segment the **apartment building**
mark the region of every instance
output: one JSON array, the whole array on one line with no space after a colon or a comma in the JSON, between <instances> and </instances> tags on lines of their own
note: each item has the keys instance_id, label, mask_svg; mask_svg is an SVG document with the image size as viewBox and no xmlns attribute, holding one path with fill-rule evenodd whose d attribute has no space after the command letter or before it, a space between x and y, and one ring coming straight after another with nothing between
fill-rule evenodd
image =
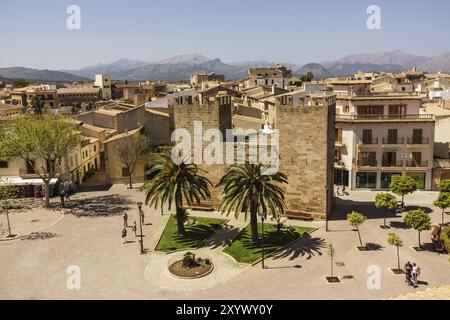
<instances>
[{"instance_id":1,"label":"apartment building","mask_svg":"<svg viewBox=\"0 0 450 320\"><path fill-rule=\"evenodd\" d=\"M112 99L112 82L111 77L105 74L97 74L95 77L95 81L94 85L100 88L101 88L102 93L102 97L104 100L108 100Z\"/></svg>"},{"instance_id":2,"label":"apartment building","mask_svg":"<svg viewBox=\"0 0 450 320\"><path fill-rule=\"evenodd\" d=\"M102 96L101 89L97 87L74 87L70 88L61 88L57 89L57 97L58 105L71 106L75 104L83 104L81 103L93 105L97 102L101 100Z\"/></svg>"},{"instance_id":3,"label":"apartment building","mask_svg":"<svg viewBox=\"0 0 450 320\"><path fill-rule=\"evenodd\" d=\"M11 92L11 98L12 104L21 106L26 107L33 107L32 102L35 97L39 97L44 104L44 108L53 108L57 106L57 91L55 85L41 85L37 86L32 86L16 89Z\"/></svg>"},{"instance_id":4,"label":"apartment building","mask_svg":"<svg viewBox=\"0 0 450 320\"><path fill-rule=\"evenodd\" d=\"M246 87L261 86L269 86L276 85L274 86L285 89L290 83L288 78L292 78L292 71L283 65L276 65L272 67L266 67L250 68L248 71L248 79L246 82Z\"/></svg>"},{"instance_id":5,"label":"apartment building","mask_svg":"<svg viewBox=\"0 0 450 320\"><path fill-rule=\"evenodd\" d=\"M72 180L76 185L80 185L86 181L89 176L90 172L96 171L100 169L101 155L101 149L100 140L96 138L83 136L79 146L70 152L67 158L68 162L68 179Z\"/></svg>"},{"instance_id":6,"label":"apartment building","mask_svg":"<svg viewBox=\"0 0 450 320\"><path fill-rule=\"evenodd\" d=\"M398 93L382 93L353 92L346 96L342 95L338 96L336 107L337 112L335 134L335 184L345 185L351 189L364 189L385 190L389 189L392 177L399 175L409 175L416 179L419 189L428 190L432 189L433 148L435 132L435 117L431 114L421 114L420 110L422 103L420 96L414 94Z\"/></svg>"},{"instance_id":7,"label":"apartment building","mask_svg":"<svg viewBox=\"0 0 450 320\"><path fill-rule=\"evenodd\" d=\"M226 81L225 80L225 76L214 73L206 73L202 72L202 73L195 74L190 77L190 82L193 87L200 86L205 82L214 82L218 83Z\"/></svg>"}]
</instances>

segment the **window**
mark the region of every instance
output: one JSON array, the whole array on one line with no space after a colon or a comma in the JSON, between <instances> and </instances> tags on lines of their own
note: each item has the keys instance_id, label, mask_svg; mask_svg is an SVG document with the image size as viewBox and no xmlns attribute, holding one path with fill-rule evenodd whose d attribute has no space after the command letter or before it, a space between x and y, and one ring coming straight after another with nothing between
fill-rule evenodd
<instances>
[{"instance_id":1,"label":"window","mask_svg":"<svg viewBox=\"0 0 450 320\"><path fill-rule=\"evenodd\" d=\"M423 138L423 130L421 129L413 129L413 144L422 144Z\"/></svg>"},{"instance_id":2,"label":"window","mask_svg":"<svg viewBox=\"0 0 450 320\"><path fill-rule=\"evenodd\" d=\"M396 165L397 152L384 152L383 155L383 166L386 167L392 167Z\"/></svg>"},{"instance_id":3,"label":"window","mask_svg":"<svg viewBox=\"0 0 450 320\"><path fill-rule=\"evenodd\" d=\"M129 173L127 168L122 168L122 177L129 177Z\"/></svg>"},{"instance_id":4,"label":"window","mask_svg":"<svg viewBox=\"0 0 450 320\"><path fill-rule=\"evenodd\" d=\"M376 152L362 152L358 155L360 155L360 160L359 158L360 165L365 166L370 166L374 167L377 165L376 156Z\"/></svg>"},{"instance_id":5,"label":"window","mask_svg":"<svg viewBox=\"0 0 450 320\"><path fill-rule=\"evenodd\" d=\"M421 190L425 189L426 173L407 173L407 176L409 176L415 179L416 180L418 189L422 189Z\"/></svg>"},{"instance_id":6,"label":"window","mask_svg":"<svg viewBox=\"0 0 450 320\"><path fill-rule=\"evenodd\" d=\"M413 167L417 167L421 166L422 160L421 162L422 157L422 153L420 152L412 152L412 165Z\"/></svg>"},{"instance_id":7,"label":"window","mask_svg":"<svg viewBox=\"0 0 450 320\"><path fill-rule=\"evenodd\" d=\"M391 182L393 177L397 176L401 176L403 174L399 173L381 173L381 189L389 189L390 187Z\"/></svg>"},{"instance_id":8,"label":"window","mask_svg":"<svg viewBox=\"0 0 450 320\"><path fill-rule=\"evenodd\" d=\"M372 129L364 129L363 132L363 143L366 144L372 144Z\"/></svg>"},{"instance_id":9,"label":"window","mask_svg":"<svg viewBox=\"0 0 450 320\"><path fill-rule=\"evenodd\" d=\"M9 162L5 161L0 160L0 168L8 168L8 163Z\"/></svg>"},{"instance_id":10,"label":"window","mask_svg":"<svg viewBox=\"0 0 450 320\"><path fill-rule=\"evenodd\" d=\"M335 169L334 172L334 184L338 185L342 185L348 187L349 185L349 171L345 170Z\"/></svg>"},{"instance_id":11,"label":"window","mask_svg":"<svg viewBox=\"0 0 450 320\"><path fill-rule=\"evenodd\" d=\"M345 113L349 113L349 106L344 106L343 112Z\"/></svg>"},{"instance_id":12,"label":"window","mask_svg":"<svg viewBox=\"0 0 450 320\"><path fill-rule=\"evenodd\" d=\"M397 129L388 129L388 144L397 144L398 138L397 133Z\"/></svg>"},{"instance_id":13,"label":"window","mask_svg":"<svg viewBox=\"0 0 450 320\"><path fill-rule=\"evenodd\" d=\"M365 172L358 172L356 175L356 188L364 188L375 189L376 187L377 173Z\"/></svg>"},{"instance_id":14,"label":"window","mask_svg":"<svg viewBox=\"0 0 450 320\"><path fill-rule=\"evenodd\" d=\"M389 105L389 115L405 115L406 113L406 105Z\"/></svg>"}]
</instances>

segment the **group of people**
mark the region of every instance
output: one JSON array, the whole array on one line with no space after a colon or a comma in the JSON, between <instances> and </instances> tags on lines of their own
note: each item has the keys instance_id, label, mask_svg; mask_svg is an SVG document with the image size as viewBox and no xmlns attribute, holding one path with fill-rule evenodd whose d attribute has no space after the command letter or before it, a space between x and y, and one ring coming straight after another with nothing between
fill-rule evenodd
<instances>
[{"instance_id":1,"label":"group of people","mask_svg":"<svg viewBox=\"0 0 450 320\"><path fill-rule=\"evenodd\" d=\"M405 282L409 285L413 286L415 288L419 287L418 286L418 278L420 277L421 271L420 267L415 264L417 263L412 263L412 264L408 261L405 265L405 273L406 277Z\"/></svg>"},{"instance_id":2,"label":"group of people","mask_svg":"<svg viewBox=\"0 0 450 320\"><path fill-rule=\"evenodd\" d=\"M128 217L127 213L124 213L123 218L124 226L122 230L122 234L123 244L127 244L127 228L129 227L128 222ZM132 232L134 232L135 237L138 237L137 232L137 223L135 220L133 224L131 227ZM143 225L145 217L143 211L141 211L140 216L140 218Z\"/></svg>"},{"instance_id":3,"label":"group of people","mask_svg":"<svg viewBox=\"0 0 450 320\"><path fill-rule=\"evenodd\" d=\"M342 187L338 185L336 189L336 192L337 196L342 196L349 195L348 191L346 189L345 185L342 185ZM342 193L341 191L342 189Z\"/></svg>"}]
</instances>

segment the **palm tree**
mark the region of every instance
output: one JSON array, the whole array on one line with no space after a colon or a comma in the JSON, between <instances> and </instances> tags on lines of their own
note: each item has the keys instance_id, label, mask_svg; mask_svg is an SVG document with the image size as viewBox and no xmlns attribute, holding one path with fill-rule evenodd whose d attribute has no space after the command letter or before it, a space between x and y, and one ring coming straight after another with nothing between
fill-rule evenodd
<instances>
[{"instance_id":1,"label":"palm tree","mask_svg":"<svg viewBox=\"0 0 450 320\"><path fill-rule=\"evenodd\" d=\"M147 173L149 180L142 186L141 190L145 190L145 204L155 208L162 207L166 202L170 211L173 204L175 204L176 211L177 227L178 228L177 235L181 237L185 236L184 220L185 218L185 204L190 205L195 201L196 203L210 198L209 185L212 185L208 179L198 174L199 170L196 164L187 164L184 162L178 165L173 162L171 156L171 151L168 149L162 149L159 153L156 159L150 162Z\"/></svg>"},{"instance_id":2,"label":"palm tree","mask_svg":"<svg viewBox=\"0 0 450 320\"><path fill-rule=\"evenodd\" d=\"M258 222L257 220L258 214L266 216L268 209L274 216L283 214L286 207L284 200L284 191L279 185L287 182L287 177L284 173L279 172L274 175L262 175L263 164L254 164L246 163L244 164L232 165L228 171L221 179L217 187L223 187L222 198L218 209L227 214L233 211L237 218L241 212L245 212L245 218L250 212L250 221L252 236L252 240L255 245L259 244L258 229Z\"/></svg>"}]
</instances>

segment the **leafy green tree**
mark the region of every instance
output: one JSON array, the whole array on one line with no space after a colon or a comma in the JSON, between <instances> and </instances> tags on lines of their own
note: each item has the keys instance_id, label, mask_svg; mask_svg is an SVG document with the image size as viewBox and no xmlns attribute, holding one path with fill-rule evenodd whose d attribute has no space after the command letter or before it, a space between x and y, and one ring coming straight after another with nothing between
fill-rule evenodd
<instances>
[{"instance_id":1,"label":"leafy green tree","mask_svg":"<svg viewBox=\"0 0 450 320\"><path fill-rule=\"evenodd\" d=\"M115 147L115 152L121 164L126 168L129 180L129 186L131 190L133 188L132 181L132 177L138 162L143 156L149 152L150 148L150 139L145 135L140 134L136 134L129 137L125 137L118 142Z\"/></svg>"},{"instance_id":2,"label":"leafy green tree","mask_svg":"<svg viewBox=\"0 0 450 320\"><path fill-rule=\"evenodd\" d=\"M413 210L409 212L405 215L404 221L409 227L414 229L414 230L418 231L418 237L419 249L421 246L421 238L420 236L422 231L426 231L431 230L431 219L428 214L427 214L421 209L416 209L418 210Z\"/></svg>"},{"instance_id":3,"label":"leafy green tree","mask_svg":"<svg viewBox=\"0 0 450 320\"><path fill-rule=\"evenodd\" d=\"M187 164L184 162L177 164L172 160L170 148L163 148L157 155L155 159L149 162L149 167L147 174L149 179L140 189L145 191L145 204L156 208L161 207L167 204L170 211L175 203L177 224L177 234L180 238L185 236L185 226L184 228L185 213L184 204L190 205L194 202L198 203L211 197L209 189L211 183L207 178L200 176L198 167L194 164Z\"/></svg>"},{"instance_id":4,"label":"leafy green tree","mask_svg":"<svg viewBox=\"0 0 450 320\"><path fill-rule=\"evenodd\" d=\"M49 206L50 188L50 181L58 174L69 151L79 145L80 137L76 123L70 119L62 116L54 115L50 113L46 113L39 117L21 116L7 123L0 128L0 154L3 158L7 158L21 157L33 168L35 172L42 180L45 187L45 202L47 207Z\"/></svg>"},{"instance_id":5,"label":"leafy green tree","mask_svg":"<svg viewBox=\"0 0 450 320\"><path fill-rule=\"evenodd\" d=\"M43 114L44 110L44 106L45 106L44 102L40 96L34 96L31 103L34 109L34 114L39 116Z\"/></svg>"},{"instance_id":6,"label":"leafy green tree","mask_svg":"<svg viewBox=\"0 0 450 320\"><path fill-rule=\"evenodd\" d=\"M375 206L378 208L384 208L387 210L394 211L398 208L397 200L395 196L389 193L378 193L375 199ZM386 218L385 216L384 219L384 227L387 227Z\"/></svg>"},{"instance_id":7,"label":"leafy green tree","mask_svg":"<svg viewBox=\"0 0 450 320\"><path fill-rule=\"evenodd\" d=\"M19 80L14 80L12 84L14 88L21 88L26 87L30 85L30 82L26 80L18 79Z\"/></svg>"},{"instance_id":8,"label":"leafy green tree","mask_svg":"<svg viewBox=\"0 0 450 320\"><path fill-rule=\"evenodd\" d=\"M404 206L404 196L411 193L415 192L417 189L417 183L415 179L409 176L396 176L392 178L392 179L390 187L390 191L402 197L402 202L401 204L403 208Z\"/></svg>"},{"instance_id":9,"label":"leafy green tree","mask_svg":"<svg viewBox=\"0 0 450 320\"><path fill-rule=\"evenodd\" d=\"M10 184L8 180L6 179L2 179L2 185L0 185L0 207L6 214L8 230L8 236L10 237L12 236L11 229L9 213L9 211L13 202L17 197L18 195L18 190L16 186Z\"/></svg>"},{"instance_id":10,"label":"leafy green tree","mask_svg":"<svg viewBox=\"0 0 450 320\"><path fill-rule=\"evenodd\" d=\"M397 261L398 265L397 266L397 270L401 270L400 265L400 260L399 249L404 245L403 241L397 234L393 233L388 236L388 240L387 240L389 244L396 247L397 249Z\"/></svg>"},{"instance_id":11,"label":"leafy green tree","mask_svg":"<svg viewBox=\"0 0 450 320\"><path fill-rule=\"evenodd\" d=\"M447 180L442 180L439 185L439 191L441 192L445 192L450 193L450 179L445 179Z\"/></svg>"},{"instance_id":12,"label":"leafy green tree","mask_svg":"<svg viewBox=\"0 0 450 320\"><path fill-rule=\"evenodd\" d=\"M434 205L439 208L442 209L442 224L445 224L444 217L445 213L445 209L449 208L450 206L450 193L446 192L440 192L437 200L434 201Z\"/></svg>"},{"instance_id":13,"label":"leafy green tree","mask_svg":"<svg viewBox=\"0 0 450 320\"><path fill-rule=\"evenodd\" d=\"M306 74L302 75L301 79L303 83L304 82L311 82L314 78L314 76L312 72L308 71Z\"/></svg>"},{"instance_id":14,"label":"leafy green tree","mask_svg":"<svg viewBox=\"0 0 450 320\"><path fill-rule=\"evenodd\" d=\"M366 216L361 213L354 211L353 211L347 215L347 221L349 222L351 226L356 228L357 230L360 243L360 246L363 247L362 241L360 233L359 226L363 224L367 218Z\"/></svg>"},{"instance_id":15,"label":"leafy green tree","mask_svg":"<svg viewBox=\"0 0 450 320\"><path fill-rule=\"evenodd\" d=\"M246 219L250 213L250 223L252 235L252 241L254 245L259 244L258 227L258 215L266 216L268 212L275 217L284 214L286 206L284 199L284 191L280 185L288 182L287 176L283 173L279 172L273 175L263 175L264 166L260 163L256 164L245 163L245 164L232 165L225 175L221 179L217 187L223 187L222 198L218 209L227 214L234 212L236 217L244 211Z\"/></svg>"}]
</instances>

